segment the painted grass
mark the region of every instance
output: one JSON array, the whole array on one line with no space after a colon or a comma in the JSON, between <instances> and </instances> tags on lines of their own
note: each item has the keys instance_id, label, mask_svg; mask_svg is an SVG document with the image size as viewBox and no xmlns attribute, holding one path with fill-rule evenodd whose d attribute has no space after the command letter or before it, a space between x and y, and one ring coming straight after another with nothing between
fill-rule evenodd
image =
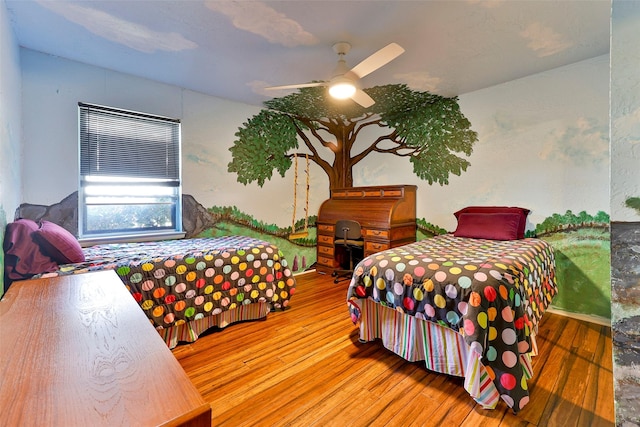
<instances>
[{"instance_id":1,"label":"painted grass","mask_svg":"<svg viewBox=\"0 0 640 427\"><path fill-rule=\"evenodd\" d=\"M282 238L256 231L249 228L226 222L218 222L215 227L204 231L197 237L218 237L230 235L241 235L263 240L267 241L274 244L282 251L290 269L295 273L302 271L310 267L310 263L314 263L316 259L316 246L304 247L293 244L287 239ZM316 232L315 228L309 228L309 238L315 239Z\"/></svg>"},{"instance_id":2,"label":"painted grass","mask_svg":"<svg viewBox=\"0 0 640 427\"><path fill-rule=\"evenodd\" d=\"M610 318L611 312L610 244L610 234L608 230L592 229L581 229L576 231L556 233L541 238L552 245L556 256L557 278L559 292L551 306L570 312Z\"/></svg>"}]
</instances>

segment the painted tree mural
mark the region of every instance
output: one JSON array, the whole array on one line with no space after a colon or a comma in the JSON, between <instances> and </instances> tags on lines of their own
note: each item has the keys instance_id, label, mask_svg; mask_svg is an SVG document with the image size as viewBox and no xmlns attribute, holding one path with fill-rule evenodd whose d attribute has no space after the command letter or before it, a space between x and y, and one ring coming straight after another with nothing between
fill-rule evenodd
<instances>
[{"instance_id":1,"label":"painted tree mural","mask_svg":"<svg viewBox=\"0 0 640 427\"><path fill-rule=\"evenodd\" d=\"M394 155L408 158L416 175L429 183L448 184L449 174L460 175L470 164L462 155L469 157L478 134L470 129L471 124L461 112L456 97L450 98L412 90L405 85L384 85L364 90L377 102L366 109L351 101L335 101L326 96L326 89L321 87L303 88L293 94L265 102L266 108L243 124L235 134L237 138L230 150L233 159L228 165L228 171L237 174L237 181L246 184L256 181L260 187L277 172L283 177L292 164L292 158L309 156L309 160L317 164L328 176L331 189L353 186L353 167L368 155L375 152ZM370 128L376 128L376 138L370 143L354 149L357 138Z\"/></svg>"}]
</instances>

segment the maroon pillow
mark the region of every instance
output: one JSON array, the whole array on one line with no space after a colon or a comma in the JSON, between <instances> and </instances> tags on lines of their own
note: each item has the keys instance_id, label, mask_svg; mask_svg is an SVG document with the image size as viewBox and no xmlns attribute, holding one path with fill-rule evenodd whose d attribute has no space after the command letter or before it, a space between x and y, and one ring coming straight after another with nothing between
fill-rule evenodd
<instances>
[{"instance_id":1,"label":"maroon pillow","mask_svg":"<svg viewBox=\"0 0 640 427\"><path fill-rule=\"evenodd\" d=\"M34 239L40 246L44 253L48 255L59 264L75 263L84 262L85 257L81 247L77 239L68 231L62 227L54 223L42 220L39 228L33 234Z\"/></svg>"},{"instance_id":2,"label":"maroon pillow","mask_svg":"<svg viewBox=\"0 0 640 427\"><path fill-rule=\"evenodd\" d=\"M26 219L19 219L6 225L3 246L5 254L5 268L6 278L10 281L26 279L31 277L36 274L52 271L58 268L56 262L42 252L39 246L33 239L33 234L38 228L38 224L32 220Z\"/></svg>"},{"instance_id":3,"label":"maroon pillow","mask_svg":"<svg viewBox=\"0 0 640 427\"><path fill-rule=\"evenodd\" d=\"M526 218L530 211L529 209L518 207L494 206L469 206L454 213L455 219L459 219L460 215L464 213L515 213L519 215L520 219L518 227L518 239L524 238L526 226Z\"/></svg>"},{"instance_id":4,"label":"maroon pillow","mask_svg":"<svg viewBox=\"0 0 640 427\"><path fill-rule=\"evenodd\" d=\"M518 229L520 222L520 214L516 213L463 213L459 215L458 225L454 233L454 237L463 237L487 239L498 240L514 240L518 239Z\"/></svg>"}]
</instances>

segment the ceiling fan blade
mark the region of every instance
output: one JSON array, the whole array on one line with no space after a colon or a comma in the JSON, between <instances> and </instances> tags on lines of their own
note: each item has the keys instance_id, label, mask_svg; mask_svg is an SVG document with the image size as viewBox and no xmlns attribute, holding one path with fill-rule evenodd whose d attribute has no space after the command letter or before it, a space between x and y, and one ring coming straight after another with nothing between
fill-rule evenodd
<instances>
[{"instance_id":1,"label":"ceiling fan blade","mask_svg":"<svg viewBox=\"0 0 640 427\"><path fill-rule=\"evenodd\" d=\"M360 105L364 108L367 108L373 105L375 102L371 97L362 90L360 89L356 89L356 91L351 97L352 100Z\"/></svg>"},{"instance_id":2,"label":"ceiling fan blade","mask_svg":"<svg viewBox=\"0 0 640 427\"><path fill-rule=\"evenodd\" d=\"M361 78L380 68L400 55L405 51L402 47L395 43L390 43L390 44L377 51L351 69L350 72L354 74L359 78Z\"/></svg>"},{"instance_id":3,"label":"ceiling fan blade","mask_svg":"<svg viewBox=\"0 0 640 427\"><path fill-rule=\"evenodd\" d=\"M312 83L294 84L290 85L274 86L266 87L263 89L268 90L293 89L311 87L326 86L327 82L314 82Z\"/></svg>"}]
</instances>

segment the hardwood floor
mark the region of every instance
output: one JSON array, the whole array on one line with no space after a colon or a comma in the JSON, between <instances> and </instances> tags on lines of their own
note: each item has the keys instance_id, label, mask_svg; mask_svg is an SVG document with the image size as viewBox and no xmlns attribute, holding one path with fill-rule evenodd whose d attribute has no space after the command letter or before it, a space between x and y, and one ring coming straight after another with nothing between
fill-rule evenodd
<instances>
[{"instance_id":1,"label":"hardwood floor","mask_svg":"<svg viewBox=\"0 0 640 427\"><path fill-rule=\"evenodd\" d=\"M297 276L297 288L288 311L270 313L265 320L236 324L201 337L196 343L179 345L173 353L204 398L212 407L212 426L532 426L614 426L611 328L548 313L540 325L538 340L540 354L533 359L534 377L528 382L532 401L515 416L502 400L495 410L484 410L475 403L463 388L463 379L431 372L420 363L410 363L384 348L378 341L364 344L358 342L358 331L349 318L346 302L346 282L336 285L329 276L309 273Z\"/></svg>"}]
</instances>

